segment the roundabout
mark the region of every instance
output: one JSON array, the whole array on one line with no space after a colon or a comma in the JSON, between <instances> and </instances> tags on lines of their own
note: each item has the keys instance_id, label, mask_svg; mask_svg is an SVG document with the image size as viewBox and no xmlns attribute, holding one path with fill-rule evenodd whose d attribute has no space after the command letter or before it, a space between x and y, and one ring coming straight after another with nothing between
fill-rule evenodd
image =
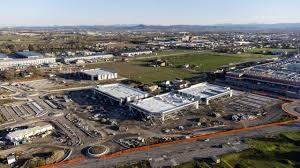
<instances>
[{"instance_id":1,"label":"roundabout","mask_svg":"<svg viewBox=\"0 0 300 168\"><path fill-rule=\"evenodd\" d=\"M108 153L109 152L109 148L107 146L101 145L94 145L96 146L92 146L87 149L87 155L90 157L98 157Z\"/></svg>"}]
</instances>

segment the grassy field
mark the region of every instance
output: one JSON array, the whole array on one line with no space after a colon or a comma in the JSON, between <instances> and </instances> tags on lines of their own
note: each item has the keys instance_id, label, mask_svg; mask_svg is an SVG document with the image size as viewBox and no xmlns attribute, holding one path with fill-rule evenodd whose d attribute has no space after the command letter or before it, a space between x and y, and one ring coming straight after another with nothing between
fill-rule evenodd
<instances>
[{"instance_id":1,"label":"grassy field","mask_svg":"<svg viewBox=\"0 0 300 168\"><path fill-rule=\"evenodd\" d=\"M140 82L149 84L165 80L172 80L178 78L185 79L194 77L205 71L210 71L214 70L223 65L226 65L231 63L235 63L264 58L268 57L267 56L251 54L231 55L225 54L221 54L209 52L183 51L167 51L156 54L147 57L149 58L141 57L136 58L138 59L133 59L128 62L124 62L102 63L85 65L87 69L92 68L102 68L114 71L118 73L122 76ZM170 67L162 67L158 68L148 67L147 64L152 60L157 58L161 58L165 59L174 66ZM179 68L180 66L186 64L195 65L199 67L192 71L187 69Z\"/></svg>"},{"instance_id":2,"label":"grassy field","mask_svg":"<svg viewBox=\"0 0 300 168\"><path fill-rule=\"evenodd\" d=\"M222 54L216 53L207 52L203 53L199 53L187 54L180 56L168 57L167 60L172 64L176 66L180 66L186 64L195 65L199 66L198 71L212 71L223 65L228 65L228 64L241 62L259 59L263 58L267 58L265 56L252 54L244 54L236 55Z\"/></svg>"},{"instance_id":3,"label":"grassy field","mask_svg":"<svg viewBox=\"0 0 300 168\"><path fill-rule=\"evenodd\" d=\"M248 140L248 144L252 147L250 149L237 153L233 153L227 154L220 156L221 160L220 164L213 165L209 165L203 161L195 161L195 160L173 167L176 168L296 168L300 167L300 132L287 132L273 137L267 138L262 138L252 139Z\"/></svg>"},{"instance_id":4,"label":"grassy field","mask_svg":"<svg viewBox=\"0 0 300 168\"><path fill-rule=\"evenodd\" d=\"M249 143L252 148L248 150L239 153L227 154L221 157L222 163L217 167L229 167L227 168L236 167L240 167L269 168L291 168L300 166L300 132L290 132L288 133L284 133L272 138L262 138L249 140Z\"/></svg>"},{"instance_id":5,"label":"grassy field","mask_svg":"<svg viewBox=\"0 0 300 168\"><path fill-rule=\"evenodd\" d=\"M275 51L279 51L292 52L297 50L295 49L288 49L274 48L254 48L256 49L252 49L248 51L248 52L252 53L266 51L271 51L271 52Z\"/></svg>"}]
</instances>

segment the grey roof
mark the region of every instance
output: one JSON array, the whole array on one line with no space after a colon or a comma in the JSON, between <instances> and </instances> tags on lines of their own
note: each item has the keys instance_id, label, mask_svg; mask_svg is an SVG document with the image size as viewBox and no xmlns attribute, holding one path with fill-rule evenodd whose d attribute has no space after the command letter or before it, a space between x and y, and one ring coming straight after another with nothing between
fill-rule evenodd
<instances>
[{"instance_id":1,"label":"grey roof","mask_svg":"<svg viewBox=\"0 0 300 168\"><path fill-rule=\"evenodd\" d=\"M23 57L41 57L43 54L33 51L24 51L22 52L17 52L16 54Z\"/></svg>"},{"instance_id":2,"label":"grey roof","mask_svg":"<svg viewBox=\"0 0 300 168\"><path fill-rule=\"evenodd\" d=\"M8 55L1 53L0 54L0 59L5 58L9 57L8 56Z\"/></svg>"}]
</instances>

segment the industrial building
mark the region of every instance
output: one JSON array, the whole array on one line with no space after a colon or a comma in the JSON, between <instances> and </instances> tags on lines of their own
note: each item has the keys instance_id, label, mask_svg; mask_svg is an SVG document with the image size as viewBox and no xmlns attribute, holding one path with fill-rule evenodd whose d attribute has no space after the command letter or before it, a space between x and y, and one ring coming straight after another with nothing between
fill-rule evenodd
<instances>
[{"instance_id":1,"label":"industrial building","mask_svg":"<svg viewBox=\"0 0 300 168\"><path fill-rule=\"evenodd\" d=\"M0 61L3 60L7 60L12 59L8 57L8 55L0 53Z\"/></svg>"},{"instance_id":2,"label":"industrial building","mask_svg":"<svg viewBox=\"0 0 300 168\"><path fill-rule=\"evenodd\" d=\"M127 103L135 101L149 97L149 94L138 89L133 88L129 86L117 83L117 84L100 85L95 88L94 91L95 95L99 95L97 96L108 98L111 103L117 102L120 106L127 104Z\"/></svg>"},{"instance_id":3,"label":"industrial building","mask_svg":"<svg viewBox=\"0 0 300 168\"><path fill-rule=\"evenodd\" d=\"M37 52L31 51L23 51L21 52L17 52L16 55L17 58L28 58L26 59L31 58L29 59L39 58L43 57L43 54Z\"/></svg>"},{"instance_id":4,"label":"industrial building","mask_svg":"<svg viewBox=\"0 0 300 168\"><path fill-rule=\"evenodd\" d=\"M135 52L129 52L121 53L121 56L128 57L136 56L137 55L141 55L146 54L144 55L148 54L152 54L154 52L150 51L139 51Z\"/></svg>"},{"instance_id":5,"label":"industrial building","mask_svg":"<svg viewBox=\"0 0 300 168\"><path fill-rule=\"evenodd\" d=\"M25 129L18 130L11 132L6 135L6 139L15 144L17 144L25 140L25 141L29 139L31 137L37 135L43 134L49 131L55 130L54 129L54 127L50 124L43 124L41 125Z\"/></svg>"},{"instance_id":6,"label":"industrial building","mask_svg":"<svg viewBox=\"0 0 300 168\"><path fill-rule=\"evenodd\" d=\"M140 100L136 102L131 103L130 106L130 111L133 112L137 112L142 114L146 116L149 116L155 119L159 119L162 121L164 121L177 115L179 111L188 107L193 107L198 108L198 102L193 100L194 99L189 99L178 94L172 93L168 93L166 94L165 94L149 98Z\"/></svg>"},{"instance_id":7,"label":"industrial building","mask_svg":"<svg viewBox=\"0 0 300 168\"><path fill-rule=\"evenodd\" d=\"M81 56L75 57L77 56L73 57L67 57L63 58L63 62L66 63L71 63L75 62L79 60L92 60L105 59L109 59L114 57L113 55L109 54L97 54L97 55Z\"/></svg>"},{"instance_id":8,"label":"industrial building","mask_svg":"<svg viewBox=\"0 0 300 168\"><path fill-rule=\"evenodd\" d=\"M231 72L227 72L226 75L225 82L230 85L237 86L243 88L261 91L266 91L277 94L289 97L296 98L300 98L300 56L295 56L295 57L277 60L273 62L255 66L237 70Z\"/></svg>"},{"instance_id":9,"label":"industrial building","mask_svg":"<svg viewBox=\"0 0 300 168\"><path fill-rule=\"evenodd\" d=\"M15 59L1 60L0 63L0 69L5 69L11 67L20 67L25 66L40 65L51 64L56 63L56 58L50 57L44 57L46 58L40 57L42 58L37 58L19 59Z\"/></svg>"},{"instance_id":10,"label":"industrial building","mask_svg":"<svg viewBox=\"0 0 300 168\"><path fill-rule=\"evenodd\" d=\"M232 91L229 87L225 87L214 85L205 82L203 83L197 84L185 89L180 90L179 89L178 94L182 96L190 99L194 99L195 101L199 101L199 103L204 103L207 105L209 105L210 101L213 100L223 97L228 96L232 97Z\"/></svg>"},{"instance_id":11,"label":"industrial building","mask_svg":"<svg viewBox=\"0 0 300 168\"><path fill-rule=\"evenodd\" d=\"M100 69L92 69L88 70L83 70L77 73L78 75L81 79L92 80L92 81L97 80L109 80L118 78L118 74L117 73L104 70Z\"/></svg>"}]
</instances>

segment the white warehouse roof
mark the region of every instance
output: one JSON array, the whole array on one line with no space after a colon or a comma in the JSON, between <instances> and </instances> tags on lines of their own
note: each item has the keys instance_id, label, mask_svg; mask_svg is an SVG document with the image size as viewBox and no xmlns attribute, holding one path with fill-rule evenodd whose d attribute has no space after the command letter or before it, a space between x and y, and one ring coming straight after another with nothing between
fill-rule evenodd
<instances>
[{"instance_id":1,"label":"white warehouse roof","mask_svg":"<svg viewBox=\"0 0 300 168\"><path fill-rule=\"evenodd\" d=\"M120 99L126 99L130 97L139 97L143 98L148 97L149 94L138 89L136 89L126 85L117 83L117 84L99 85L96 89L96 90L111 96Z\"/></svg>"},{"instance_id":2,"label":"white warehouse roof","mask_svg":"<svg viewBox=\"0 0 300 168\"><path fill-rule=\"evenodd\" d=\"M80 72L83 73L87 75L93 76L102 75L107 75L114 74L116 73L112 72L100 69L92 69L88 70L84 70Z\"/></svg>"},{"instance_id":3,"label":"white warehouse roof","mask_svg":"<svg viewBox=\"0 0 300 168\"><path fill-rule=\"evenodd\" d=\"M146 112L155 113L166 113L170 111L174 111L174 110L188 106L195 103L195 101L191 100L188 99L177 94L172 93L168 93L166 94L165 94L149 98L141 100L135 103L132 103L132 107L140 109Z\"/></svg>"},{"instance_id":4,"label":"white warehouse roof","mask_svg":"<svg viewBox=\"0 0 300 168\"><path fill-rule=\"evenodd\" d=\"M194 85L188 88L184 89L178 91L180 94L194 97L196 99L208 99L212 97L218 96L218 95L226 93L231 91L232 90L228 87L224 87L210 84L205 82L206 83L202 83Z\"/></svg>"},{"instance_id":5,"label":"white warehouse roof","mask_svg":"<svg viewBox=\"0 0 300 168\"><path fill-rule=\"evenodd\" d=\"M32 136L42 133L47 132L45 131L50 131L54 129L52 125L50 124L44 124L46 125L42 125L29 128L20 130L18 130L11 132L6 135L6 139L10 140L12 142L18 142L24 140L22 139L27 139Z\"/></svg>"}]
</instances>

